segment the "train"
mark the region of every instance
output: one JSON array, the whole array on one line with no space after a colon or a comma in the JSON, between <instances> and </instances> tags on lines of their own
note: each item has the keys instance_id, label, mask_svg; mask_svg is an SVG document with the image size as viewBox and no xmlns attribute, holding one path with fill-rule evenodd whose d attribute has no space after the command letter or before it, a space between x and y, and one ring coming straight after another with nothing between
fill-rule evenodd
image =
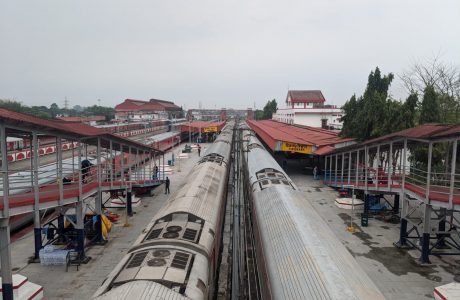
<instances>
[{"instance_id":1,"label":"train","mask_svg":"<svg viewBox=\"0 0 460 300\"><path fill-rule=\"evenodd\" d=\"M212 298L215 288L221 239L225 209L228 179L230 167L234 122L227 124L213 144L208 148L205 154L191 170L184 185L172 195L168 201L153 218L128 252L109 275L94 295L97 299L190 299L200 300Z\"/></svg>"},{"instance_id":2,"label":"train","mask_svg":"<svg viewBox=\"0 0 460 300\"><path fill-rule=\"evenodd\" d=\"M243 133L245 162L243 166L246 178L256 255L256 261L261 299L384 299L384 296L317 212L306 198L308 194L302 192L284 171L246 124L241 126Z\"/></svg>"}]
</instances>

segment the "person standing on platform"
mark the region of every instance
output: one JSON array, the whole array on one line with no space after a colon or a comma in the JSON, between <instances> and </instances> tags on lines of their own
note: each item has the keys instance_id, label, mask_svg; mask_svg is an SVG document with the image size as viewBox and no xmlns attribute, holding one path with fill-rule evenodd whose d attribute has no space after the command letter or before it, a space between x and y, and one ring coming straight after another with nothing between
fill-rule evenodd
<instances>
[{"instance_id":1,"label":"person standing on platform","mask_svg":"<svg viewBox=\"0 0 460 300\"><path fill-rule=\"evenodd\" d=\"M166 177L165 184L165 194L169 194L170 192L170 182L169 177Z\"/></svg>"},{"instance_id":2,"label":"person standing on platform","mask_svg":"<svg viewBox=\"0 0 460 300\"><path fill-rule=\"evenodd\" d=\"M314 181L315 180L319 179L318 178L318 169L316 165L313 170Z\"/></svg>"},{"instance_id":3,"label":"person standing on platform","mask_svg":"<svg viewBox=\"0 0 460 300\"><path fill-rule=\"evenodd\" d=\"M81 161L82 183L88 183L88 177L90 177L91 166L93 166L93 165L88 159L84 159L86 160Z\"/></svg>"},{"instance_id":4,"label":"person standing on platform","mask_svg":"<svg viewBox=\"0 0 460 300\"><path fill-rule=\"evenodd\" d=\"M201 146L199 144L197 149L199 157L200 157L201 150Z\"/></svg>"},{"instance_id":5,"label":"person standing on platform","mask_svg":"<svg viewBox=\"0 0 460 300\"><path fill-rule=\"evenodd\" d=\"M156 180L158 179L158 167L155 163L155 165L153 169L154 173L153 175L153 179Z\"/></svg>"}]
</instances>

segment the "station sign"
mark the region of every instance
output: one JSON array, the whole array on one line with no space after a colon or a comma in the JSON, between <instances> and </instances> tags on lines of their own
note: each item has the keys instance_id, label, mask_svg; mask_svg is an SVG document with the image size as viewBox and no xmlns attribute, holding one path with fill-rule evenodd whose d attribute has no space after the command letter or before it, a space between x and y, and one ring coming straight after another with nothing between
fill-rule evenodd
<instances>
[{"instance_id":1,"label":"station sign","mask_svg":"<svg viewBox=\"0 0 460 300\"><path fill-rule=\"evenodd\" d=\"M306 154L310 154L313 152L312 145L305 145L294 143L287 142L283 142L281 146L281 150L287 152L292 152Z\"/></svg>"},{"instance_id":2,"label":"station sign","mask_svg":"<svg viewBox=\"0 0 460 300\"><path fill-rule=\"evenodd\" d=\"M204 133L214 133L218 132L218 127L216 126L213 126L209 127L204 127L203 130Z\"/></svg>"}]
</instances>

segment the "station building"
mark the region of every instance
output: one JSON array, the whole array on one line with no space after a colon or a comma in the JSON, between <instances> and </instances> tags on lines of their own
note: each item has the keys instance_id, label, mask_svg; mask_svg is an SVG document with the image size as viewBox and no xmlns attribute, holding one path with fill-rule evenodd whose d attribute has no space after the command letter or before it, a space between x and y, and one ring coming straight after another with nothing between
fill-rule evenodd
<instances>
[{"instance_id":1,"label":"station building","mask_svg":"<svg viewBox=\"0 0 460 300\"><path fill-rule=\"evenodd\" d=\"M180 118L182 115L182 108L170 101L161 100L155 99L150 99L149 101L130 99L125 99L123 102L115 106L115 119L120 122L129 121L146 121L160 119L171 119Z\"/></svg>"},{"instance_id":2,"label":"station building","mask_svg":"<svg viewBox=\"0 0 460 300\"><path fill-rule=\"evenodd\" d=\"M342 123L340 120L343 115L343 110L337 107L338 106L324 104L327 101L320 90L289 90L287 94L284 108L279 108L272 118L277 121L280 122L293 125L301 125L305 126L327 128L340 130L342 127Z\"/></svg>"}]
</instances>

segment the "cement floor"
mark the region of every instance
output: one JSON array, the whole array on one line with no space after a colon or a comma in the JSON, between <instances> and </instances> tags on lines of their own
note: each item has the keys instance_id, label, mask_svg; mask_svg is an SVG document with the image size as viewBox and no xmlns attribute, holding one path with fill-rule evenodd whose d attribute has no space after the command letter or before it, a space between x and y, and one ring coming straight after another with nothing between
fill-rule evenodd
<instances>
[{"instance_id":1,"label":"cement floor","mask_svg":"<svg viewBox=\"0 0 460 300\"><path fill-rule=\"evenodd\" d=\"M108 243L103 246L91 246L86 254L92 258L88 263L80 266L78 272L76 266L71 266L67 273L64 266L43 266L37 263L28 263L28 259L33 253L33 236L31 231L12 243L12 260L13 272L26 276L30 281L43 286L45 299L90 299L93 294L131 246L141 232L170 196L183 185L189 172L199 159L196 151L191 153L189 158L181 160L180 166L181 172L177 172L179 167L176 160L173 174L169 176L171 183L171 195L165 195L163 185L156 189L153 197L142 197L142 204L134 210L135 215L128 219L129 226L125 228L125 213L123 209L113 211L123 216L113 226ZM165 160L171 159L171 151L165 155ZM208 145L202 144L203 154ZM178 147L174 150L177 160Z\"/></svg>"},{"instance_id":2,"label":"cement floor","mask_svg":"<svg viewBox=\"0 0 460 300\"><path fill-rule=\"evenodd\" d=\"M353 216L353 222L356 229L354 234L346 230L350 223L350 210L339 208L333 203L338 196L338 192L324 185L320 180L313 180L313 176L309 174L292 160L288 164L287 172L295 183L304 192L306 201L310 201L317 211L355 258L364 270L376 284L387 299L434 299L433 293L434 287L460 280L460 256L444 256L440 258L430 255L432 266L420 266L416 262L421 253L417 250L400 250L392 245L399 239L399 223L393 224L378 218L369 219L369 227L361 227L359 213Z\"/></svg>"}]
</instances>

